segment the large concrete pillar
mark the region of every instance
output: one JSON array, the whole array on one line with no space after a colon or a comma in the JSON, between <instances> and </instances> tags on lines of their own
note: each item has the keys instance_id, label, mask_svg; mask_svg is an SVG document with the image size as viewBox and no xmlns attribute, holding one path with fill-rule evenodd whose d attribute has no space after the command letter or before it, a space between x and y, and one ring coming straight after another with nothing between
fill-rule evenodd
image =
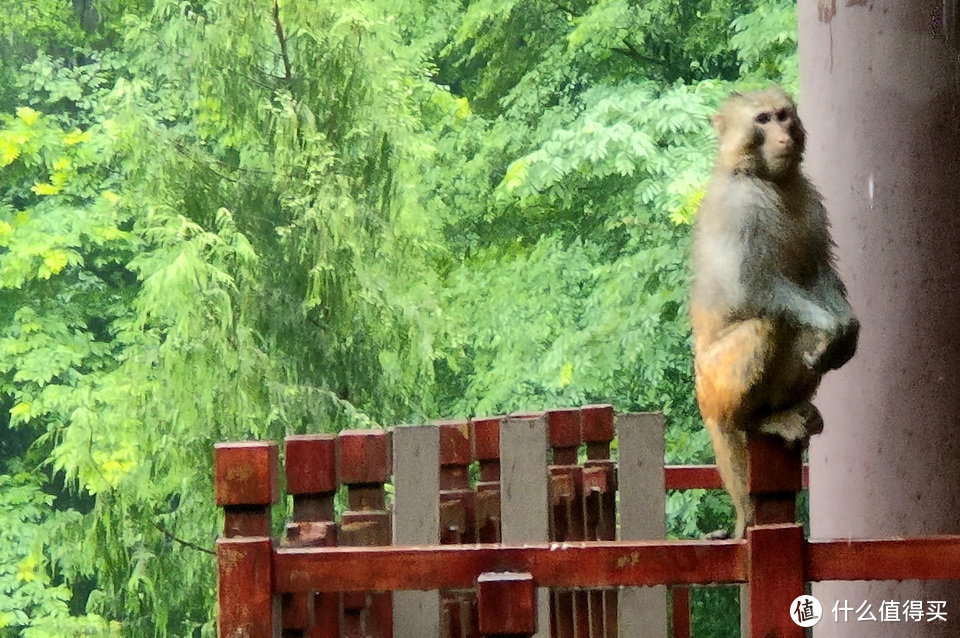
<instances>
[{"instance_id":1,"label":"large concrete pillar","mask_svg":"<svg viewBox=\"0 0 960 638\"><path fill-rule=\"evenodd\" d=\"M859 353L847 367L826 377L817 401L825 417L825 432L810 445L811 534L817 538L868 537L948 533L960 534L960 104L956 0L799 0L801 115L808 131L807 171L823 193L832 218L842 272L863 325ZM817 638L960 636L960 583L954 582L820 583L813 588L826 613L814 632ZM946 601L947 622L881 622L880 606L885 602ZM877 621L861 620L851 611L846 622L834 623L833 607L844 602L854 608L868 602Z\"/></svg>"}]
</instances>

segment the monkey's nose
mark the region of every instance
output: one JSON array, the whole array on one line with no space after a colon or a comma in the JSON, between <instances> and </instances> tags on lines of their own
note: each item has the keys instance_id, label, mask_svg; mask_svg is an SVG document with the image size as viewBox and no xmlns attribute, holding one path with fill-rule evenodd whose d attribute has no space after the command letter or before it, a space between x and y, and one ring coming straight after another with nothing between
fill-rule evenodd
<instances>
[{"instance_id":1,"label":"monkey's nose","mask_svg":"<svg viewBox=\"0 0 960 638\"><path fill-rule=\"evenodd\" d=\"M777 140L777 146L779 151L783 154L788 154L792 152L794 145L793 138L787 137Z\"/></svg>"}]
</instances>

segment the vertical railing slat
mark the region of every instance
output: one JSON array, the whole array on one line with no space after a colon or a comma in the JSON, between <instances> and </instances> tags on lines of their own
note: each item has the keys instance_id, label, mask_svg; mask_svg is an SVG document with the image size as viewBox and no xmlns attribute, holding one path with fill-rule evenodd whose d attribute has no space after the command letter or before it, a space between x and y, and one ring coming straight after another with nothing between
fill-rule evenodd
<instances>
[{"instance_id":1,"label":"vertical railing slat","mask_svg":"<svg viewBox=\"0 0 960 638\"><path fill-rule=\"evenodd\" d=\"M671 638L691 638L690 594L690 588L686 586L678 586L671 588L672 616L673 624Z\"/></svg>"},{"instance_id":2,"label":"vertical railing slat","mask_svg":"<svg viewBox=\"0 0 960 638\"><path fill-rule=\"evenodd\" d=\"M658 413L620 414L615 421L618 438L618 485L620 492L620 540L646 540L663 539L666 533L665 518L664 432L664 416ZM620 592L619 635L623 638L633 638L641 635L647 638L667 638L666 590L664 586L650 587L625 587Z\"/></svg>"},{"instance_id":3,"label":"vertical railing slat","mask_svg":"<svg viewBox=\"0 0 960 638\"><path fill-rule=\"evenodd\" d=\"M500 439L502 542L507 543L542 542L549 540L549 495L547 461L548 442L546 417L542 415L535 417L508 417L502 423ZM540 588L537 592L538 608L538 625L537 638L547 638L551 635L549 617L549 591Z\"/></svg>"},{"instance_id":4,"label":"vertical railing slat","mask_svg":"<svg viewBox=\"0 0 960 638\"><path fill-rule=\"evenodd\" d=\"M439 522L439 431L437 426L402 426L394 429L393 437L394 455L394 543L406 545L436 545L440 543ZM394 593L394 634L396 638L422 638L440 635L440 609L438 592L399 591Z\"/></svg>"},{"instance_id":5,"label":"vertical railing slat","mask_svg":"<svg viewBox=\"0 0 960 638\"><path fill-rule=\"evenodd\" d=\"M492 543L500 541L500 523L501 519L500 498L500 430L503 417L494 416L492 417L475 417L471 422L475 446L475 456L479 466L479 479L476 485L477 497L477 525L479 542Z\"/></svg>"},{"instance_id":6,"label":"vertical railing slat","mask_svg":"<svg viewBox=\"0 0 960 638\"><path fill-rule=\"evenodd\" d=\"M473 459L473 444L469 420L443 420L433 422L439 429L440 533L440 544L467 544L476 542L477 521L476 523L477 503L476 493L470 487L469 467ZM472 613L476 598L475 589L447 589L441 592L442 625L445 638L469 638L475 634L475 620Z\"/></svg>"}]
</instances>

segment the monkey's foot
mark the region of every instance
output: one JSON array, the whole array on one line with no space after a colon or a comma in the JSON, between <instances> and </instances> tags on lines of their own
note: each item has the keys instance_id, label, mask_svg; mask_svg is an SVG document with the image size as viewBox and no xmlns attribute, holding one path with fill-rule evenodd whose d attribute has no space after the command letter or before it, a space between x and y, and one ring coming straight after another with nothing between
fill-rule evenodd
<instances>
[{"instance_id":1,"label":"monkey's foot","mask_svg":"<svg viewBox=\"0 0 960 638\"><path fill-rule=\"evenodd\" d=\"M804 402L795 408L774 415L765 420L760 426L759 431L762 433L780 436L789 444L803 444L814 434L820 433L823 428L823 419L818 409L812 403Z\"/></svg>"}]
</instances>

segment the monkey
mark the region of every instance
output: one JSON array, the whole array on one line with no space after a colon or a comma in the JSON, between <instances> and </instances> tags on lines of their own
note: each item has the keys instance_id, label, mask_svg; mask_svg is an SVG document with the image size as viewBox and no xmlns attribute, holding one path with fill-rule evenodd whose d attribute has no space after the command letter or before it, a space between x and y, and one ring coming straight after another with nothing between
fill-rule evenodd
<instances>
[{"instance_id":1,"label":"monkey","mask_svg":"<svg viewBox=\"0 0 960 638\"><path fill-rule=\"evenodd\" d=\"M733 93L712 120L719 142L715 165L696 218L692 247L692 277L689 309L693 338L695 384L699 408L713 445L720 475L736 509L735 537L741 537L755 517L747 489L747 438L756 433L777 435L793 445L803 445L823 428L822 416L811 401L824 373L844 365L856 352L860 328L835 265L834 245L821 195L800 170L806 135L792 99L779 87L751 93Z\"/></svg>"}]
</instances>

